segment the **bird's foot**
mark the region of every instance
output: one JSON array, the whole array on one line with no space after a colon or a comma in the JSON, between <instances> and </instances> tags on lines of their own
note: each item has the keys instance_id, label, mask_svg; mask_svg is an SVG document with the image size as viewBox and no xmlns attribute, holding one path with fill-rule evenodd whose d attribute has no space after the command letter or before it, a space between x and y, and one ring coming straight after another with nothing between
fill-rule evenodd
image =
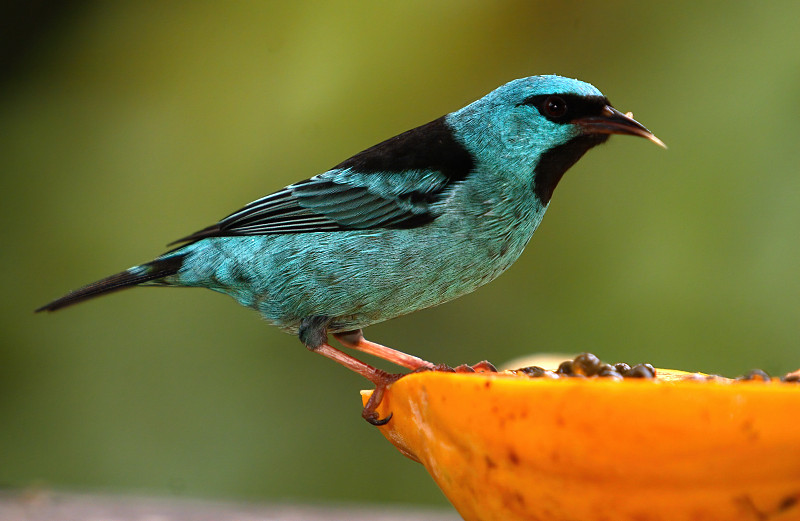
<instances>
[{"instance_id":1,"label":"bird's foot","mask_svg":"<svg viewBox=\"0 0 800 521\"><path fill-rule=\"evenodd\" d=\"M383 398L386 389L393 383L405 375L399 374L392 374L384 372L381 381L375 382L376 386L362 411L362 417L369 423L375 426L381 426L387 424L391 419L394 414L390 413L384 418L380 418L376 409L380 404Z\"/></svg>"},{"instance_id":2,"label":"bird's foot","mask_svg":"<svg viewBox=\"0 0 800 521\"><path fill-rule=\"evenodd\" d=\"M377 410L388 387L404 375L385 372L361 361L327 344L327 328L331 321L330 317L319 315L306 317L301 323L298 336L309 349L318 353L359 374L372 382L375 388L362 412L362 417L369 423L376 426L384 425L390 421L392 413L384 418L380 418ZM343 346L359 350L410 369L412 373L430 371L465 373L484 372L497 372L496 368L486 360L471 366L464 364L455 368L442 364L436 365L414 356L366 340L360 330L333 333L333 335Z\"/></svg>"},{"instance_id":3,"label":"bird's foot","mask_svg":"<svg viewBox=\"0 0 800 521\"><path fill-rule=\"evenodd\" d=\"M376 408L380 405L387 387L406 375L400 374L390 374L376 369L369 379L375 383L376 387L369 399L362 412L362 417L369 423L376 426L380 426L384 425L390 421L392 417L392 412L384 418L379 418ZM427 365L421 366L413 370L410 374L431 371L458 373L472 373L497 372L496 366L485 360L471 366L466 364L463 364L454 368L444 364L435 365L426 363Z\"/></svg>"},{"instance_id":4,"label":"bird's foot","mask_svg":"<svg viewBox=\"0 0 800 521\"><path fill-rule=\"evenodd\" d=\"M314 348L314 351L363 376L376 386L370 398L362 411L362 417L371 424L377 426L385 425L392 417L391 412L386 418L379 418L378 414L376 410L382 400L384 393L388 386L396 381L404 375L389 373L371 366L334 348L327 344L323 344Z\"/></svg>"}]
</instances>

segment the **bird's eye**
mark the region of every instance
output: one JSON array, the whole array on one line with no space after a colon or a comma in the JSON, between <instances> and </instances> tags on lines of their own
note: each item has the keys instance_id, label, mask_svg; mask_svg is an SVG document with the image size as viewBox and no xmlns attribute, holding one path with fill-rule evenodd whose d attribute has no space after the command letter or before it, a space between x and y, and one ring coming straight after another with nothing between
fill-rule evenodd
<instances>
[{"instance_id":1,"label":"bird's eye","mask_svg":"<svg viewBox=\"0 0 800 521\"><path fill-rule=\"evenodd\" d=\"M545 115L551 118L561 118L567 113L567 105L565 100L558 96L549 96L544 100L542 108Z\"/></svg>"}]
</instances>

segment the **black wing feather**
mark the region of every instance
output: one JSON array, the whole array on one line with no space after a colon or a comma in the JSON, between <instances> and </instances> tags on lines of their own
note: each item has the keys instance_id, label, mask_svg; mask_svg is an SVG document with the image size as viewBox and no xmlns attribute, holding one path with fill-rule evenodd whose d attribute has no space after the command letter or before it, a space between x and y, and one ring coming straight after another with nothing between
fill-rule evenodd
<instances>
[{"instance_id":1,"label":"black wing feather","mask_svg":"<svg viewBox=\"0 0 800 521\"><path fill-rule=\"evenodd\" d=\"M299 233L376 228L408 228L425 224L437 218L439 210L434 206L456 183L465 179L475 165L471 154L454 137L443 117L391 138L356 155L324 173L289 186L255 201L217 223L175 242L196 241L207 237Z\"/></svg>"}]
</instances>

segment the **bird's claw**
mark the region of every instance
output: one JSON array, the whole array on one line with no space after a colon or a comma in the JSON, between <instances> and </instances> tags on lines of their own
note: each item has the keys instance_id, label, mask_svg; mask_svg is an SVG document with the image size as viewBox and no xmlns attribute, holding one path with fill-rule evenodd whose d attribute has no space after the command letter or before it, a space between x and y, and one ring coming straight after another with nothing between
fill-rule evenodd
<instances>
[{"instance_id":1,"label":"bird's claw","mask_svg":"<svg viewBox=\"0 0 800 521\"><path fill-rule=\"evenodd\" d=\"M394 414L390 412L385 418L380 418L377 409L381 402L388 386L395 382L405 375L385 373L381 370L377 381L373 380L376 386L362 411L362 417L369 423L374 426L382 426L387 424L391 419ZM444 364L440 364L420 367L408 374L411 374L432 371L436 372L465 373L498 372L495 366L488 361L484 360L473 365L463 364L454 368Z\"/></svg>"},{"instance_id":2,"label":"bird's claw","mask_svg":"<svg viewBox=\"0 0 800 521\"><path fill-rule=\"evenodd\" d=\"M379 419L377 411L369 411L365 408L362 412L362 417L369 423L374 426L382 426L387 424L391 419L394 413L389 413L389 415L382 419Z\"/></svg>"},{"instance_id":3,"label":"bird's claw","mask_svg":"<svg viewBox=\"0 0 800 521\"><path fill-rule=\"evenodd\" d=\"M393 383L405 375L399 374L382 373L382 374L379 381L375 382L376 386L362 411L362 417L370 424L376 426L381 426L387 424L391 419L394 414L390 413L385 418L380 419L376 409L382 401L385 390Z\"/></svg>"}]
</instances>

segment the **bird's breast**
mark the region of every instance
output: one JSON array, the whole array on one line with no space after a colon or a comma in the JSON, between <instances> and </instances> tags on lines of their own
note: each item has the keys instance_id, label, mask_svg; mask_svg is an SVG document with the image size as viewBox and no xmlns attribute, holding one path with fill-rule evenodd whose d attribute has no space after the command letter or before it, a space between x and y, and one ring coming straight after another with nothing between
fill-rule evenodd
<instances>
[{"instance_id":1,"label":"bird's breast","mask_svg":"<svg viewBox=\"0 0 800 521\"><path fill-rule=\"evenodd\" d=\"M466 266L463 268L475 271L476 279L485 283L497 276L510 266L519 257L541 221L546 210L528 191L512 193L501 191L490 193L477 191L463 195L467 202L453 212L449 219L452 232L458 239L460 249L471 252L473 266Z\"/></svg>"}]
</instances>

